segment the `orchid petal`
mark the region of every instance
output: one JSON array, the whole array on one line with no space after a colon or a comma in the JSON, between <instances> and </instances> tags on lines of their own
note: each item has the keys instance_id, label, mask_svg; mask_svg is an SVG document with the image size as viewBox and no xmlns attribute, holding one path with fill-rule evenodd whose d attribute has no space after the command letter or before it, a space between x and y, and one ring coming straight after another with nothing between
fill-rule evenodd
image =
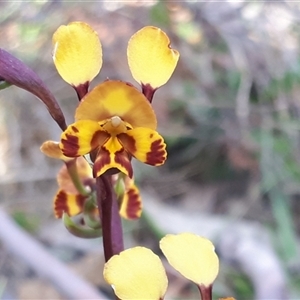
<instances>
[{"instance_id":1,"label":"orchid petal","mask_svg":"<svg viewBox=\"0 0 300 300\"><path fill-rule=\"evenodd\" d=\"M75 157L87 154L88 153L97 147L102 145L109 137L109 134L103 131L98 123L94 121L88 120L82 120L69 125L67 128L61 135L61 141L59 146L65 156L71 157Z\"/></svg>"},{"instance_id":2,"label":"orchid petal","mask_svg":"<svg viewBox=\"0 0 300 300\"><path fill-rule=\"evenodd\" d=\"M64 80L72 86L77 87L91 81L100 71L102 64L102 49L100 41L97 34L88 24L81 22L73 22L66 25L61 25L53 35L53 60L58 72Z\"/></svg>"},{"instance_id":3,"label":"orchid petal","mask_svg":"<svg viewBox=\"0 0 300 300\"><path fill-rule=\"evenodd\" d=\"M157 166L161 165L165 162L167 154L166 149L166 145L163 139L156 131L146 128L133 128L135 129L129 130L125 133L122 133L117 136L119 140L125 149L132 155L139 160L145 163L153 166Z\"/></svg>"},{"instance_id":4,"label":"orchid petal","mask_svg":"<svg viewBox=\"0 0 300 300\"><path fill-rule=\"evenodd\" d=\"M160 248L172 266L185 277L200 286L201 285L207 287L211 286L218 274L219 270L219 260L214 250L214 245L206 238L189 233L184 233L176 235L169 234L160 240Z\"/></svg>"},{"instance_id":5,"label":"orchid petal","mask_svg":"<svg viewBox=\"0 0 300 300\"><path fill-rule=\"evenodd\" d=\"M139 83L143 85L150 85L154 90L166 83L171 76L177 64L179 57L179 52L170 48L170 41L167 35L159 28L151 26L148 26L143 28L134 34L129 41L127 50L128 62L133 78Z\"/></svg>"},{"instance_id":6,"label":"orchid petal","mask_svg":"<svg viewBox=\"0 0 300 300\"><path fill-rule=\"evenodd\" d=\"M120 117L123 121L128 123L133 127L145 127L153 129L156 129L157 123L155 114L150 104L142 93L140 92L134 87L124 82L118 81L106 81L98 85L83 98L76 111L75 118L77 120L91 120L99 122L116 116Z\"/></svg>"},{"instance_id":7,"label":"orchid petal","mask_svg":"<svg viewBox=\"0 0 300 300\"><path fill-rule=\"evenodd\" d=\"M136 247L121 252L119 255L114 255L105 265L103 274L105 279L113 288L117 296L121 299L142 300L140 299L154 300L163 299L165 293L167 288L168 280L163 266L158 256L148 249L143 247Z\"/></svg>"}]
</instances>

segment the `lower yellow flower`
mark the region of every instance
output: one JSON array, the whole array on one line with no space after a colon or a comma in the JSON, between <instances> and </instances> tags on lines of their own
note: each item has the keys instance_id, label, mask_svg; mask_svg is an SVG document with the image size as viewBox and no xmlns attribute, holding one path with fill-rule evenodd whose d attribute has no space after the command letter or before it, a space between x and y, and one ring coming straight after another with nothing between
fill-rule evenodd
<instances>
[{"instance_id":1,"label":"lower yellow flower","mask_svg":"<svg viewBox=\"0 0 300 300\"><path fill-rule=\"evenodd\" d=\"M120 81L106 81L96 87L83 98L76 111L75 118L78 121L68 126L61 136L61 141L59 145L64 155L68 157L75 157L88 154L92 152L94 157L93 173L96 178L109 170L117 170L132 178L133 174L131 163L131 156L147 164L155 166L163 164L166 159L166 146L162 137L155 131L156 127L156 118L153 110L144 95L132 86Z\"/></svg>"},{"instance_id":2,"label":"lower yellow flower","mask_svg":"<svg viewBox=\"0 0 300 300\"><path fill-rule=\"evenodd\" d=\"M165 270L158 256L148 249L143 247L136 247L123 251L118 255L113 256L105 265L103 274L106 281L111 285L114 290L116 295L121 299L126 299L139 300L143 299L152 300L156 300L163 299L167 289L168 281Z\"/></svg>"},{"instance_id":3,"label":"lower yellow flower","mask_svg":"<svg viewBox=\"0 0 300 300\"><path fill-rule=\"evenodd\" d=\"M90 195L87 193L86 195L82 195L75 186L65 164L60 170L57 176L57 180L59 188L54 198L54 213L57 218L62 218L64 212L71 216L77 215L82 212L85 203ZM92 170L90 166L86 160L82 157L77 157L76 161L78 176L80 180L82 185L88 190L92 191L92 188L95 183L95 180L92 176ZM95 205L95 214L98 214L96 209L97 207Z\"/></svg>"},{"instance_id":4,"label":"lower yellow flower","mask_svg":"<svg viewBox=\"0 0 300 300\"><path fill-rule=\"evenodd\" d=\"M64 165L59 172L57 176L57 180L59 188L54 198L54 213L57 218L61 218L64 212L70 216L74 216L83 212L85 202L87 201L90 195L89 191L95 190L96 179L93 177L91 165L82 157L74 158L65 157L58 146L58 143L53 141L45 141L41 147L41 151L48 156L54 158L58 158L64 160L67 164L76 163L76 172L81 185L88 191L82 192L74 184L69 172L67 165ZM133 180L126 176L122 176L121 180L124 182L124 187L120 196L119 203L121 216L126 219L136 219L140 217L142 208L142 203L139 191ZM96 204L95 205L95 214L98 214Z\"/></svg>"}]
</instances>

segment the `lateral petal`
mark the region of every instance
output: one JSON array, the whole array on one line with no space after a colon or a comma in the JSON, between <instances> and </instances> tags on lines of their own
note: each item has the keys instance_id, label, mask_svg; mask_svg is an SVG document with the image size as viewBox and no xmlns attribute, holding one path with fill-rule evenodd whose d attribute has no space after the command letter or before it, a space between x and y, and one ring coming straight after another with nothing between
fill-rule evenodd
<instances>
[{"instance_id":1,"label":"lateral petal","mask_svg":"<svg viewBox=\"0 0 300 300\"><path fill-rule=\"evenodd\" d=\"M86 198L86 197L83 196L79 194L69 194L65 192L66 191L60 189L57 193L54 198L54 209L55 217L58 218L62 218L63 213L66 212L69 216L73 216L78 214L82 212L84 203Z\"/></svg>"},{"instance_id":2,"label":"lateral petal","mask_svg":"<svg viewBox=\"0 0 300 300\"><path fill-rule=\"evenodd\" d=\"M76 158L77 172L79 177L83 184L93 183L94 180L92 172L92 169L88 162L81 156ZM78 192L74 185L67 169L66 165L63 165L59 172L58 171L57 180L60 189L63 189L65 192L73 194L77 194Z\"/></svg>"},{"instance_id":3,"label":"lateral petal","mask_svg":"<svg viewBox=\"0 0 300 300\"><path fill-rule=\"evenodd\" d=\"M76 87L87 82L90 82L100 71L102 64L102 47L98 35L88 24L81 22L74 22L60 26L53 35L53 58L57 71L64 80L71 85Z\"/></svg>"},{"instance_id":4,"label":"lateral petal","mask_svg":"<svg viewBox=\"0 0 300 300\"><path fill-rule=\"evenodd\" d=\"M103 131L97 122L89 120L81 120L68 126L66 130L62 133L61 137L61 141L59 146L65 156L71 157L75 157L87 154L88 153L97 147L102 145L109 138L109 134Z\"/></svg>"},{"instance_id":5,"label":"lateral petal","mask_svg":"<svg viewBox=\"0 0 300 300\"><path fill-rule=\"evenodd\" d=\"M170 47L170 41L167 35L159 28L151 26L146 26L134 34L129 41L127 51L128 62L133 78L139 83L143 85L149 84L153 89L155 89L165 84L171 76L177 64L179 57L179 52Z\"/></svg>"},{"instance_id":6,"label":"lateral petal","mask_svg":"<svg viewBox=\"0 0 300 300\"><path fill-rule=\"evenodd\" d=\"M59 146L59 142L51 141L47 141L43 143L40 148L41 152L48 156L49 157L53 158L60 159L66 162L72 160L73 158L68 157L64 155L63 154Z\"/></svg>"},{"instance_id":7,"label":"lateral petal","mask_svg":"<svg viewBox=\"0 0 300 300\"><path fill-rule=\"evenodd\" d=\"M75 115L75 120L93 120L99 122L110 118L116 116L120 117L124 121L128 123L133 127L145 127L153 129L156 129L157 123L156 117L151 105L142 93L140 92L134 87L124 82L108 80L98 85L84 97L77 108Z\"/></svg>"},{"instance_id":8,"label":"lateral petal","mask_svg":"<svg viewBox=\"0 0 300 300\"><path fill-rule=\"evenodd\" d=\"M135 128L124 133L117 135L117 137L125 149L133 156L139 160L145 163L153 166L157 166L161 165L165 162L167 155L166 149L166 145L162 137L156 131L146 128Z\"/></svg>"}]
</instances>

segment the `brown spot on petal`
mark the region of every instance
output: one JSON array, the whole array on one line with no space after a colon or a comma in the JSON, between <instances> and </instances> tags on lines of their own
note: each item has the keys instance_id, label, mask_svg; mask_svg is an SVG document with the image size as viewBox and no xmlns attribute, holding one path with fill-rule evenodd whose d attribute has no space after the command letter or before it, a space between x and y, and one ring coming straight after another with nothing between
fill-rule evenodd
<instances>
[{"instance_id":1,"label":"brown spot on petal","mask_svg":"<svg viewBox=\"0 0 300 300\"><path fill-rule=\"evenodd\" d=\"M98 151L96 159L94 163L93 170L93 175L95 178L97 177L101 175L98 175L100 171L101 171L103 167L110 164L111 163L110 152L104 148L103 147Z\"/></svg>"},{"instance_id":2,"label":"brown spot on petal","mask_svg":"<svg viewBox=\"0 0 300 300\"><path fill-rule=\"evenodd\" d=\"M55 217L57 218L61 218L63 213L64 212L68 213L67 200L67 196L65 192L64 191L60 191L56 196L56 198L54 204L54 209Z\"/></svg>"},{"instance_id":3,"label":"brown spot on petal","mask_svg":"<svg viewBox=\"0 0 300 300\"><path fill-rule=\"evenodd\" d=\"M115 162L120 165L127 170L128 174L128 175L131 179L133 176L133 171L130 159L127 152L122 149L122 150L119 151L115 153Z\"/></svg>"},{"instance_id":4,"label":"brown spot on petal","mask_svg":"<svg viewBox=\"0 0 300 300\"><path fill-rule=\"evenodd\" d=\"M62 149L63 154L69 157L76 157L80 155L78 155L79 145L79 140L77 136L66 134L66 139L62 139L61 141Z\"/></svg>"},{"instance_id":5,"label":"brown spot on petal","mask_svg":"<svg viewBox=\"0 0 300 300\"><path fill-rule=\"evenodd\" d=\"M126 209L126 214L129 219L135 219L139 218L141 213L142 207L141 200L139 196L139 193L134 189L132 188L127 191L128 201Z\"/></svg>"},{"instance_id":6,"label":"brown spot on petal","mask_svg":"<svg viewBox=\"0 0 300 300\"><path fill-rule=\"evenodd\" d=\"M160 165L164 163L166 159L166 155L165 144L161 141L163 140L155 140L151 145L151 150L147 153L146 162L146 163L154 166L156 165Z\"/></svg>"},{"instance_id":7,"label":"brown spot on petal","mask_svg":"<svg viewBox=\"0 0 300 300\"><path fill-rule=\"evenodd\" d=\"M75 126L71 126L72 130L76 133L80 132L79 131L77 127Z\"/></svg>"},{"instance_id":8,"label":"brown spot on petal","mask_svg":"<svg viewBox=\"0 0 300 300\"><path fill-rule=\"evenodd\" d=\"M82 210L84 204L85 198L85 197L79 194L77 195L68 195L65 191L61 190L60 190L56 196L55 199L54 203L54 207L55 217L58 218L62 218L63 213L65 212L70 216L74 215L74 213L72 213L71 206L77 205L78 209L78 210ZM75 203L70 203L73 201L75 196Z\"/></svg>"},{"instance_id":9,"label":"brown spot on petal","mask_svg":"<svg viewBox=\"0 0 300 300\"><path fill-rule=\"evenodd\" d=\"M91 148L94 149L99 146L101 147L101 146L105 144L108 139L110 138L110 134L101 130L95 132L91 140Z\"/></svg>"},{"instance_id":10,"label":"brown spot on petal","mask_svg":"<svg viewBox=\"0 0 300 300\"><path fill-rule=\"evenodd\" d=\"M135 153L137 151L136 147L136 143L135 139L131 136L126 134L127 133L122 133L118 135L117 136L119 141L123 146L126 145L126 150L130 153Z\"/></svg>"}]
</instances>

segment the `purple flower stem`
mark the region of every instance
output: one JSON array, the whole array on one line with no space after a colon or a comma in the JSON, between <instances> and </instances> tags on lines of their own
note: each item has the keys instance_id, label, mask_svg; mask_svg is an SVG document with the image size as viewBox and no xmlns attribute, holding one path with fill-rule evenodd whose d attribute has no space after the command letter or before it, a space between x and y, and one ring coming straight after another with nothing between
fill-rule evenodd
<instances>
[{"instance_id":1,"label":"purple flower stem","mask_svg":"<svg viewBox=\"0 0 300 300\"><path fill-rule=\"evenodd\" d=\"M123 237L121 218L119 212L119 208L117 202L116 195L113 189L111 178L111 176L107 175L102 175L96 179L97 193L97 201L100 215L102 223L103 239L103 243L105 260L107 261L114 255L118 254L124 250Z\"/></svg>"},{"instance_id":2,"label":"purple flower stem","mask_svg":"<svg viewBox=\"0 0 300 300\"><path fill-rule=\"evenodd\" d=\"M64 116L62 111L59 105L54 96L50 91L45 84L37 74L31 69L21 61L9 53L4 50L0 48L0 82L5 81L10 84L14 85L27 91L38 97L46 106L49 112L52 117L63 131L67 128Z\"/></svg>"},{"instance_id":3,"label":"purple flower stem","mask_svg":"<svg viewBox=\"0 0 300 300\"><path fill-rule=\"evenodd\" d=\"M89 83L90 82L85 82L87 83L81 84L78 86L77 87L73 86L73 87L75 90L77 94L79 101L81 101L84 96L88 93Z\"/></svg>"},{"instance_id":4,"label":"purple flower stem","mask_svg":"<svg viewBox=\"0 0 300 300\"><path fill-rule=\"evenodd\" d=\"M204 300L212 300L212 285L207 286L209 287L202 285L198 285L199 290L201 295L201 299Z\"/></svg>"},{"instance_id":5,"label":"purple flower stem","mask_svg":"<svg viewBox=\"0 0 300 300\"><path fill-rule=\"evenodd\" d=\"M157 89L153 89L149 84L144 85L143 83L142 86L142 92L146 98L147 98L150 103L152 103L153 97L156 90Z\"/></svg>"}]
</instances>

